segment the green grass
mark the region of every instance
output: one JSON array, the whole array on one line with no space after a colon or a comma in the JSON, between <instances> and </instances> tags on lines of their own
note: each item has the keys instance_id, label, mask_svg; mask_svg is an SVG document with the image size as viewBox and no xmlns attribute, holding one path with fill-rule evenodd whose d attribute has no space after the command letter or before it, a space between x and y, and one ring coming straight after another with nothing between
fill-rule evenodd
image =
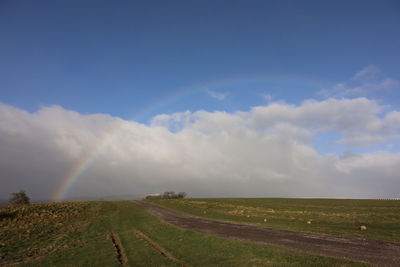
<instances>
[{"instance_id":1,"label":"green grass","mask_svg":"<svg viewBox=\"0 0 400 267\"><path fill-rule=\"evenodd\" d=\"M400 200L371 200L327 199L273 199L269 198L249 199L240 198L234 199L220 199L188 199L152 200L151 202L171 208L180 211L198 216L227 221L255 224L263 226L297 231L332 234L332 235L378 239L397 242L400 242ZM360 231L360 225L367 225L367 231ZM307 224L307 220L312 220L312 224Z\"/></svg>"},{"instance_id":2,"label":"green grass","mask_svg":"<svg viewBox=\"0 0 400 267\"><path fill-rule=\"evenodd\" d=\"M366 266L359 263L325 257L309 255L272 246L254 244L246 242L227 240L208 235L180 229L162 222L139 207L129 202L90 202L38 204L22 207L0 207L0 265L43 266L118 266L115 250L110 238L111 232L119 237L128 266L179 266L162 255L147 241L136 236L134 231L140 231L165 251L180 261L190 266Z\"/></svg>"},{"instance_id":3,"label":"green grass","mask_svg":"<svg viewBox=\"0 0 400 267\"><path fill-rule=\"evenodd\" d=\"M84 253L94 254L97 249L105 252L93 261L96 262L110 264L114 262L111 258L114 256L111 243L107 241L106 236L105 229L101 229L101 224L93 226L93 219L101 219L100 213L101 207L100 203L77 202L64 203L35 204L26 206L12 206L0 207L0 263L5 264L18 263L30 265L33 262L41 262L50 263L54 258L61 264L65 264L69 263L66 257L59 257L60 253L66 253L73 257L82 257L82 265L85 261Z\"/></svg>"}]
</instances>

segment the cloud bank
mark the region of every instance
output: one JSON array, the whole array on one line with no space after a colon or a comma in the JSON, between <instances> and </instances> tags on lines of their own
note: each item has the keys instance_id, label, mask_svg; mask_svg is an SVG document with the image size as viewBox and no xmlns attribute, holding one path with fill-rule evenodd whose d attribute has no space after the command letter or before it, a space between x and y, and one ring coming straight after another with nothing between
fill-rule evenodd
<instances>
[{"instance_id":1,"label":"cloud bank","mask_svg":"<svg viewBox=\"0 0 400 267\"><path fill-rule=\"evenodd\" d=\"M342 155L319 153L315 145L315 137L320 133L337 133L342 137L336 141L348 147L366 147L378 144L383 145L400 140L400 112L386 109L374 101L366 98L344 99L330 98L322 101L310 100L298 105L272 102L267 105L254 107L247 111L238 111L234 113L200 111L158 115L147 125L102 114L85 115L57 106L43 107L33 114L7 104L0 104L0 174L1 178L0 195L5 198L12 192L24 189L35 199L50 199L61 186L72 169L85 162L86 166L66 193L65 198L87 196L96 197L108 195L153 193L173 190L187 192L190 196L205 197L342 197L367 198L399 197L400 179L400 153L383 150L359 154L347 152Z\"/></svg>"}]
</instances>

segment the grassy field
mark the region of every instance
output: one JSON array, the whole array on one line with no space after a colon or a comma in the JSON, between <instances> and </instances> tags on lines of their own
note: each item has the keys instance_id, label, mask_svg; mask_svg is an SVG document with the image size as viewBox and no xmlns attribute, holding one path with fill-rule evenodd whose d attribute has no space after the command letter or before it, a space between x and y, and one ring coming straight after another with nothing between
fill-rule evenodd
<instances>
[{"instance_id":1,"label":"grassy field","mask_svg":"<svg viewBox=\"0 0 400 267\"><path fill-rule=\"evenodd\" d=\"M366 266L348 261L304 254L270 246L228 240L176 228L160 221L156 218L130 202L73 202L69 203L36 204L28 206L16 207L0 206L0 266L14 265L31 266L58 266L62 265L79 266L138 266Z\"/></svg>"},{"instance_id":2,"label":"grassy field","mask_svg":"<svg viewBox=\"0 0 400 267\"><path fill-rule=\"evenodd\" d=\"M234 222L255 224L263 226L297 231L321 233L343 236L369 238L400 242L400 200L366 200L322 199L270 199L266 198L262 199L226 199L182 199L160 200L152 200L152 202L158 204L180 211L198 216L221 220ZM367 231L360 231L360 225L366 225ZM311 221L310 225L307 221Z\"/></svg>"}]
</instances>

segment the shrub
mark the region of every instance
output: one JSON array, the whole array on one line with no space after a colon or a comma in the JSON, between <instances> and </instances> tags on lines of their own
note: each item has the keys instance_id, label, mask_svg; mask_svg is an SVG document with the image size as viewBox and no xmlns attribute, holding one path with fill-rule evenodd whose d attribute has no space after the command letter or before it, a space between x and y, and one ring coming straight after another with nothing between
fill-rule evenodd
<instances>
[{"instance_id":1,"label":"shrub","mask_svg":"<svg viewBox=\"0 0 400 267\"><path fill-rule=\"evenodd\" d=\"M154 194L148 195L144 198L149 200L162 199L175 199L184 198L186 197L186 193L185 192L181 192L177 194L175 192L171 191L167 191L162 194L163 195L159 194Z\"/></svg>"},{"instance_id":2,"label":"shrub","mask_svg":"<svg viewBox=\"0 0 400 267\"><path fill-rule=\"evenodd\" d=\"M186 192L179 192L177 196L179 197L177 198L185 198L186 196Z\"/></svg>"},{"instance_id":3,"label":"shrub","mask_svg":"<svg viewBox=\"0 0 400 267\"><path fill-rule=\"evenodd\" d=\"M12 195L9 201L10 204L13 205L26 205L30 204L30 199L22 189L21 191L16 193L12 193Z\"/></svg>"}]
</instances>

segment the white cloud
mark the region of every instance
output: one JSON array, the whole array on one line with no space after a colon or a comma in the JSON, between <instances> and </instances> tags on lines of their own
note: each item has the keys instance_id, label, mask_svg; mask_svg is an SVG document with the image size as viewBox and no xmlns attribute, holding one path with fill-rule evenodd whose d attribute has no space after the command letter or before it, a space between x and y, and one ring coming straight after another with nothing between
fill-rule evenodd
<instances>
[{"instance_id":1,"label":"white cloud","mask_svg":"<svg viewBox=\"0 0 400 267\"><path fill-rule=\"evenodd\" d=\"M259 96L261 96L267 103L271 102L273 98L272 95L268 94L259 94Z\"/></svg>"},{"instance_id":2,"label":"white cloud","mask_svg":"<svg viewBox=\"0 0 400 267\"><path fill-rule=\"evenodd\" d=\"M360 133L361 134L356 134L347 136L338 141L338 143L344 144L348 146L359 147L369 147L373 145L385 144L393 140L399 140L400 138L400 134L386 135L372 134L368 134L368 133L364 134Z\"/></svg>"},{"instance_id":3,"label":"white cloud","mask_svg":"<svg viewBox=\"0 0 400 267\"><path fill-rule=\"evenodd\" d=\"M349 81L338 83L330 89L323 89L318 92L318 95L326 98L335 97L353 97L368 96L366 97L375 96L381 96L394 90L400 90L400 81L389 77L385 77L382 73L379 68L371 64L366 67L355 74Z\"/></svg>"},{"instance_id":4,"label":"white cloud","mask_svg":"<svg viewBox=\"0 0 400 267\"><path fill-rule=\"evenodd\" d=\"M377 76L380 72L380 71L375 65L371 64L370 64L355 74L352 79L355 80L360 80L364 81L366 79L370 79Z\"/></svg>"},{"instance_id":5,"label":"white cloud","mask_svg":"<svg viewBox=\"0 0 400 267\"><path fill-rule=\"evenodd\" d=\"M224 92L224 93L212 91L211 90L207 90L207 93L213 98L220 100L224 100L229 94L230 93Z\"/></svg>"},{"instance_id":6,"label":"white cloud","mask_svg":"<svg viewBox=\"0 0 400 267\"><path fill-rule=\"evenodd\" d=\"M307 129L311 129L319 131L336 131L344 134L372 130L373 125L381 122L378 116L382 109L376 102L365 98L358 98L356 99L329 99L321 101L312 100L303 102L301 105L297 106L279 103L273 103L267 106L257 107L253 108L251 112L251 116L249 121L252 126L256 128L262 128L269 127L277 122L285 121Z\"/></svg>"},{"instance_id":7,"label":"white cloud","mask_svg":"<svg viewBox=\"0 0 400 267\"><path fill-rule=\"evenodd\" d=\"M248 112L237 112L232 114L224 112L208 112L204 111L176 113L168 115L164 114L155 117L152 122L152 126L163 126L173 131L177 129L192 129L204 133L235 132L245 129L267 133L277 132L278 128L292 129L292 132L302 133L303 137L311 135L303 133L334 132L341 134L344 138L339 142L350 146L367 147L372 145L381 144L397 139L400 132L400 112L394 111L383 114L384 108L374 101L366 98L344 99L334 99L330 98L322 101L308 100L297 106L288 104L275 102L267 105L254 107ZM301 140L311 140L308 137Z\"/></svg>"},{"instance_id":8,"label":"white cloud","mask_svg":"<svg viewBox=\"0 0 400 267\"><path fill-rule=\"evenodd\" d=\"M10 193L24 188L35 199L48 199L62 183L68 173L84 161L90 163L66 196L95 196L125 194L139 194L171 190L188 192L191 196L340 197L398 197L396 188L400 188L400 154L387 152L368 153L350 156L322 155L315 150L312 140L315 134L321 131L341 132L345 144L374 142L361 134L375 136L383 143L399 136L400 111L392 111L384 115L382 107L372 100L360 99L330 99L322 101L307 101L298 106L281 103L272 103L266 106L254 107L250 111L230 113L201 111L159 115L153 119L150 126L101 114L84 115L55 106L42 108L33 114L8 105L0 104L0 154L1 196L7 198ZM364 140L350 140L359 136Z\"/></svg>"}]
</instances>

